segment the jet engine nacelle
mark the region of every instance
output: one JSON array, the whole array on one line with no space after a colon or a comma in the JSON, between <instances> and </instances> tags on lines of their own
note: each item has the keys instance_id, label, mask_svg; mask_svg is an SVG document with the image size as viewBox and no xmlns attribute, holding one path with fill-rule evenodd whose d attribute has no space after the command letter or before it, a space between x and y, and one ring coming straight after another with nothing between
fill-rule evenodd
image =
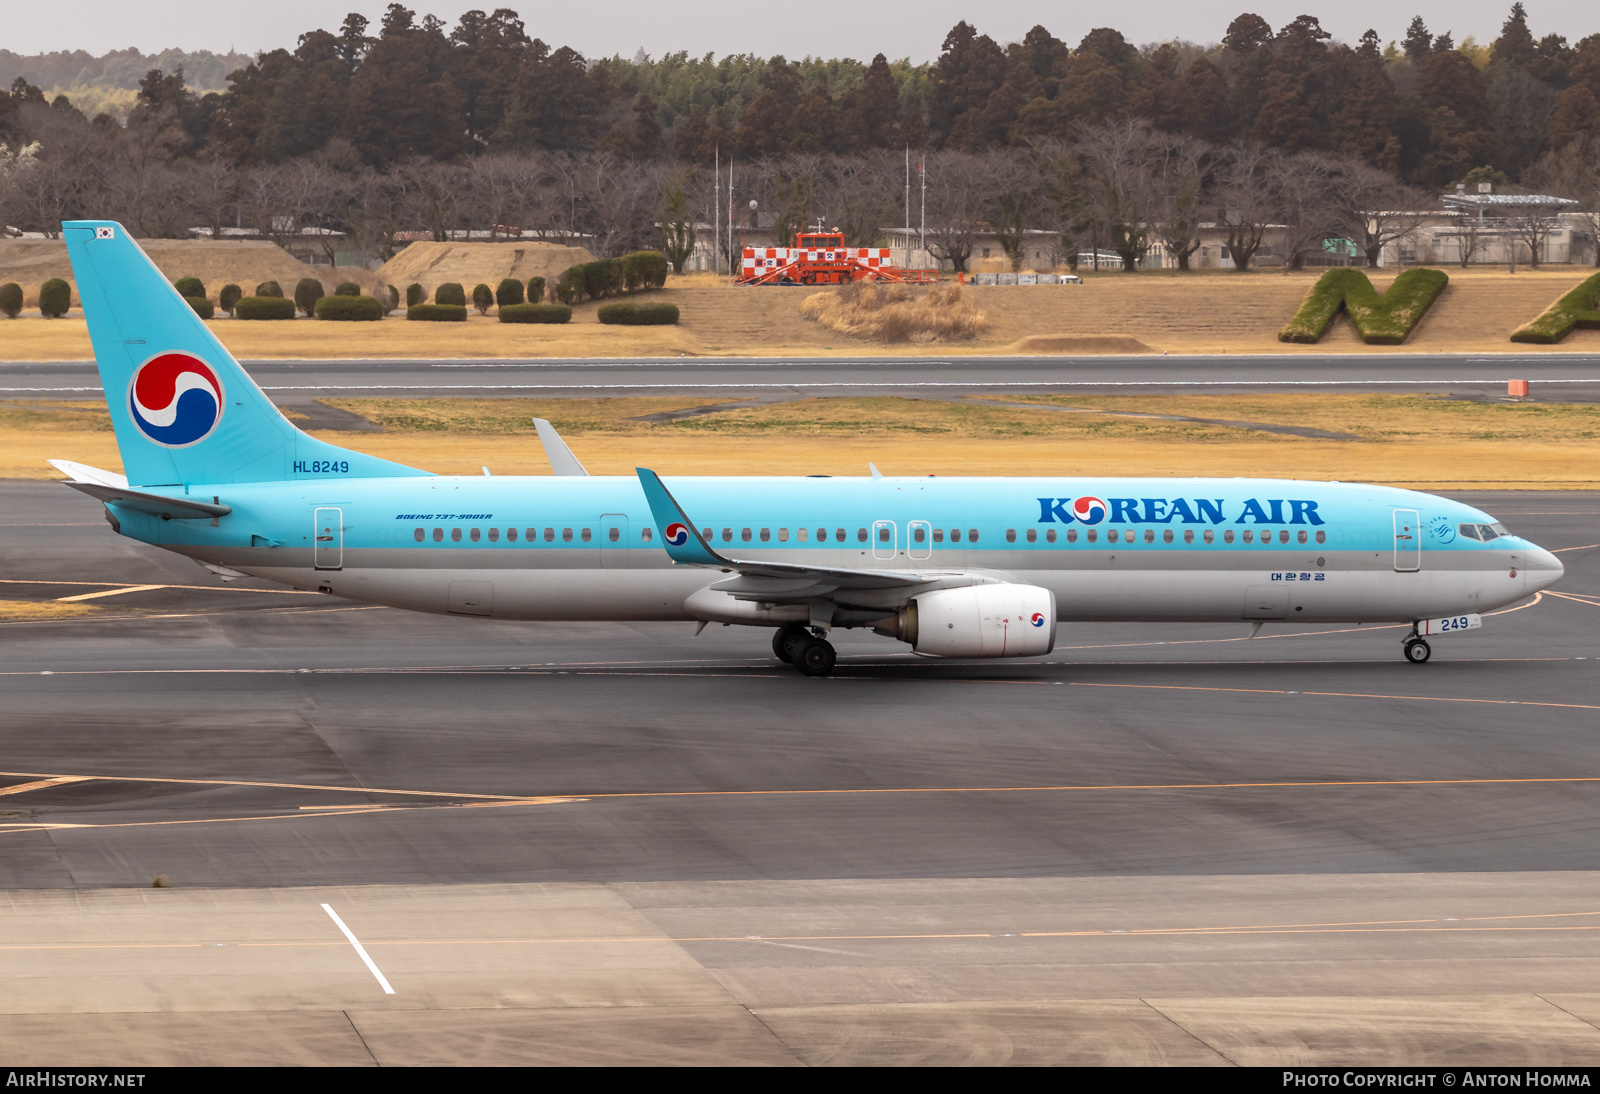
<instances>
[{"instance_id":1,"label":"jet engine nacelle","mask_svg":"<svg viewBox=\"0 0 1600 1094\"><path fill-rule=\"evenodd\" d=\"M1040 587L1011 584L987 584L934 591L917 596L885 627L882 623L875 629L911 643L917 653L932 656L974 658L1012 657L1048 654L1053 649L1056 630L1056 611L1053 593Z\"/></svg>"}]
</instances>

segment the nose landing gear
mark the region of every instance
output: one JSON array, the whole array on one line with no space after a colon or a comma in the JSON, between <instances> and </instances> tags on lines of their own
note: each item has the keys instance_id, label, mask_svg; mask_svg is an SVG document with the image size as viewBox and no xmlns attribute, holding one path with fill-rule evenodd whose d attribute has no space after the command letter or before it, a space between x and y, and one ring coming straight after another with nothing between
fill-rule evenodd
<instances>
[{"instance_id":1,"label":"nose landing gear","mask_svg":"<svg viewBox=\"0 0 1600 1094\"><path fill-rule=\"evenodd\" d=\"M816 634L806 624L792 623L777 630L773 638L772 647L775 655L779 660L792 664L803 674L810 676L822 676L832 672L836 662L836 651L826 639Z\"/></svg>"}]
</instances>

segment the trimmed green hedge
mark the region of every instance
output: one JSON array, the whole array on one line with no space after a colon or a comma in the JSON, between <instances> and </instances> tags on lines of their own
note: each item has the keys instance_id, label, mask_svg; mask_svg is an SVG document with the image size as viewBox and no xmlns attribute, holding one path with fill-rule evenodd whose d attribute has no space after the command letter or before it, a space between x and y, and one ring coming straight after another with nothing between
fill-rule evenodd
<instances>
[{"instance_id":1,"label":"trimmed green hedge","mask_svg":"<svg viewBox=\"0 0 1600 1094\"><path fill-rule=\"evenodd\" d=\"M357 283L347 281L339 284L336 288L333 295L338 296L358 297L362 295L360 287Z\"/></svg>"},{"instance_id":2,"label":"trimmed green hedge","mask_svg":"<svg viewBox=\"0 0 1600 1094\"><path fill-rule=\"evenodd\" d=\"M575 265L564 272L556 286L556 296L562 303L571 304L583 298L596 300L625 293L663 287L670 265L665 255L656 251L641 251L615 258Z\"/></svg>"},{"instance_id":3,"label":"trimmed green hedge","mask_svg":"<svg viewBox=\"0 0 1600 1094\"><path fill-rule=\"evenodd\" d=\"M498 311L499 321L503 323L529 323L564 324L570 321L572 313L571 307L565 305L539 304L504 305Z\"/></svg>"},{"instance_id":4,"label":"trimmed green hedge","mask_svg":"<svg viewBox=\"0 0 1600 1094\"><path fill-rule=\"evenodd\" d=\"M520 279L506 278L500 282L495 292L495 301L498 306L504 307L524 304L524 287Z\"/></svg>"},{"instance_id":5,"label":"trimmed green hedge","mask_svg":"<svg viewBox=\"0 0 1600 1094\"><path fill-rule=\"evenodd\" d=\"M208 320L214 318L215 310L213 303L206 296L185 296L185 300L200 318Z\"/></svg>"},{"instance_id":6,"label":"trimmed green hedge","mask_svg":"<svg viewBox=\"0 0 1600 1094\"><path fill-rule=\"evenodd\" d=\"M413 283L408 285L405 291L405 297L407 308L425 303L426 299L426 294L421 285L417 283Z\"/></svg>"},{"instance_id":7,"label":"trimmed green hedge","mask_svg":"<svg viewBox=\"0 0 1600 1094\"><path fill-rule=\"evenodd\" d=\"M1326 333L1341 309L1346 311L1363 342L1368 344L1401 345L1448 284L1448 276L1440 270L1421 268L1407 270L1399 275L1381 298L1364 272L1353 268L1328 270L1308 291L1296 314L1278 334L1279 341L1308 344L1318 342Z\"/></svg>"},{"instance_id":8,"label":"trimmed green hedge","mask_svg":"<svg viewBox=\"0 0 1600 1094\"><path fill-rule=\"evenodd\" d=\"M377 321L383 317L384 311L381 302L373 297L335 293L335 295L319 298L315 304L315 314L318 319L334 321Z\"/></svg>"},{"instance_id":9,"label":"trimmed green hedge","mask_svg":"<svg viewBox=\"0 0 1600 1094\"><path fill-rule=\"evenodd\" d=\"M1528 323L1516 329L1510 336L1511 342L1537 344L1554 344L1560 342L1574 329L1600 329L1600 272L1587 279L1552 303L1545 311Z\"/></svg>"},{"instance_id":10,"label":"trimmed green hedge","mask_svg":"<svg viewBox=\"0 0 1600 1094\"><path fill-rule=\"evenodd\" d=\"M283 293L281 287L278 282L269 280L261 283L257 285L254 294L257 297L266 297L283 298Z\"/></svg>"},{"instance_id":11,"label":"trimmed green hedge","mask_svg":"<svg viewBox=\"0 0 1600 1094\"><path fill-rule=\"evenodd\" d=\"M206 297L206 292L203 282L199 279L191 277L183 277L174 282L174 286L180 295L186 298L193 297Z\"/></svg>"},{"instance_id":12,"label":"trimmed green hedge","mask_svg":"<svg viewBox=\"0 0 1600 1094\"><path fill-rule=\"evenodd\" d=\"M436 287L434 294L434 301L435 305L452 306L465 306L467 302L465 292L461 284L457 283L443 283Z\"/></svg>"},{"instance_id":13,"label":"trimmed green hedge","mask_svg":"<svg viewBox=\"0 0 1600 1094\"><path fill-rule=\"evenodd\" d=\"M235 317L242 320L291 320L295 318L296 307L293 301L281 296L251 296L241 298L235 305Z\"/></svg>"},{"instance_id":14,"label":"trimmed green hedge","mask_svg":"<svg viewBox=\"0 0 1600 1094\"><path fill-rule=\"evenodd\" d=\"M677 305L665 303L636 304L632 303L602 305L597 312L600 323L611 325L672 325L678 323L680 315Z\"/></svg>"},{"instance_id":15,"label":"trimmed green hedge","mask_svg":"<svg viewBox=\"0 0 1600 1094\"><path fill-rule=\"evenodd\" d=\"M440 322L465 322L467 317L467 308L463 305L429 304L421 304L408 307L406 313L407 320L414 320Z\"/></svg>"},{"instance_id":16,"label":"trimmed green hedge","mask_svg":"<svg viewBox=\"0 0 1600 1094\"><path fill-rule=\"evenodd\" d=\"M219 294L219 306L231 315L234 311L238 302L243 296L242 288L236 284L230 283L224 285Z\"/></svg>"},{"instance_id":17,"label":"trimmed green hedge","mask_svg":"<svg viewBox=\"0 0 1600 1094\"><path fill-rule=\"evenodd\" d=\"M10 282L0 286L0 310L9 318L16 318L22 309L24 297L23 291L20 285L14 282Z\"/></svg>"},{"instance_id":18,"label":"trimmed green hedge","mask_svg":"<svg viewBox=\"0 0 1600 1094\"><path fill-rule=\"evenodd\" d=\"M529 279L527 287L527 302L532 303L539 303L545 300L546 292L546 279L540 275Z\"/></svg>"},{"instance_id":19,"label":"trimmed green hedge","mask_svg":"<svg viewBox=\"0 0 1600 1094\"><path fill-rule=\"evenodd\" d=\"M480 283L474 286L471 296L472 306L482 315L487 315L489 309L495 305L494 292L484 283Z\"/></svg>"},{"instance_id":20,"label":"trimmed green hedge","mask_svg":"<svg viewBox=\"0 0 1600 1094\"><path fill-rule=\"evenodd\" d=\"M52 278L42 284L39 296L39 307L42 315L48 318L60 317L66 314L70 309L71 290L69 284L62 279Z\"/></svg>"}]
</instances>

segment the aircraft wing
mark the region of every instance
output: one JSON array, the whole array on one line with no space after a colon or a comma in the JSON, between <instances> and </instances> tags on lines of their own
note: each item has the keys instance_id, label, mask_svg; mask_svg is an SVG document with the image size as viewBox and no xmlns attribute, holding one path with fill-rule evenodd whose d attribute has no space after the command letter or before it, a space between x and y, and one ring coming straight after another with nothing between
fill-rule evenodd
<instances>
[{"instance_id":1,"label":"aircraft wing","mask_svg":"<svg viewBox=\"0 0 1600 1094\"><path fill-rule=\"evenodd\" d=\"M961 576L959 571L943 572L852 569L734 558L721 554L709 545L654 471L643 468L635 468L665 549L674 563L735 571L741 576L713 587L740 596L776 601L803 600L841 590L887 590L942 583Z\"/></svg>"}]
</instances>

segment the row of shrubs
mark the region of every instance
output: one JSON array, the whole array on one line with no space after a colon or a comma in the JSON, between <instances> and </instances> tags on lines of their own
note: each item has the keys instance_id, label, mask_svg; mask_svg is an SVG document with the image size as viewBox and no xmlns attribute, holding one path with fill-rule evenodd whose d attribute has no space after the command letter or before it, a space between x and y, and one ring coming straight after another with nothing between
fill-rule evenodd
<instances>
[{"instance_id":1,"label":"row of shrubs","mask_svg":"<svg viewBox=\"0 0 1600 1094\"><path fill-rule=\"evenodd\" d=\"M670 265L665 255L657 251L641 251L614 258L579 264L568 268L557 282L554 294L561 303L569 305L585 299L594 300L663 287Z\"/></svg>"},{"instance_id":2,"label":"row of shrubs","mask_svg":"<svg viewBox=\"0 0 1600 1094\"><path fill-rule=\"evenodd\" d=\"M1448 276L1440 270L1421 268L1405 270L1380 297L1365 272L1353 268L1339 268L1324 273L1307 293L1295 315L1277 336L1281 342L1312 344L1320 341L1342 308L1346 311L1364 344L1401 345L1448 284Z\"/></svg>"},{"instance_id":3,"label":"row of shrubs","mask_svg":"<svg viewBox=\"0 0 1600 1094\"><path fill-rule=\"evenodd\" d=\"M49 279L40 286L39 307L45 318L55 318L66 314L71 305L71 286L63 279ZM14 282L0 285L0 313L4 313L8 318L16 318L23 308L24 296L21 286Z\"/></svg>"}]
</instances>

